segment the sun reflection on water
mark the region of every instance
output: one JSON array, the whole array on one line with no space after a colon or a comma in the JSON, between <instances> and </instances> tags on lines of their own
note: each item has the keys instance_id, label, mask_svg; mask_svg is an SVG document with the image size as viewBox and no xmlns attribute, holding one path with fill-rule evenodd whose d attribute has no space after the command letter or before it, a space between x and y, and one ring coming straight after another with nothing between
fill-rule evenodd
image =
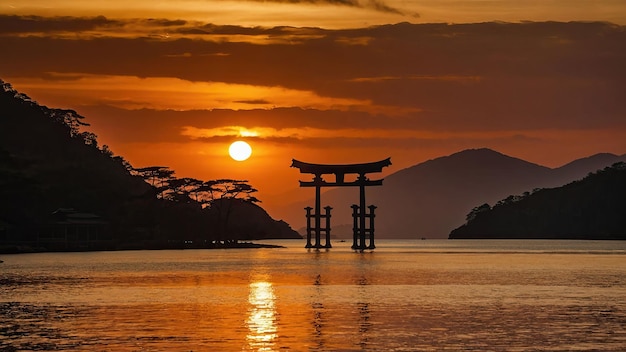
<instances>
[{"instance_id":1,"label":"sun reflection on water","mask_svg":"<svg viewBox=\"0 0 626 352\"><path fill-rule=\"evenodd\" d=\"M265 281L251 282L249 286L250 291L248 300L251 306L249 312L247 322L249 332L247 336L247 340L250 348L257 351L273 351L274 341L277 335L275 301L276 299L272 284Z\"/></svg>"}]
</instances>

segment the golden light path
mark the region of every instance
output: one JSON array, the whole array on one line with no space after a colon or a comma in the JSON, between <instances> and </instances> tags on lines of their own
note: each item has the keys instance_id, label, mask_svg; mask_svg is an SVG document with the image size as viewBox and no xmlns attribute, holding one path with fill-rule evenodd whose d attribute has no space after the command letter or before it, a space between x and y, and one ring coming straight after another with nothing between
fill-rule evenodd
<instances>
[{"instance_id":1,"label":"golden light path","mask_svg":"<svg viewBox=\"0 0 626 352\"><path fill-rule=\"evenodd\" d=\"M250 283L249 302L251 306L249 310L249 315L247 320L247 324L249 331L247 338L248 344L251 349L257 351L269 351L273 350L274 341L277 336L276 316L275 301L276 299L273 288L272 283L264 281L258 281Z\"/></svg>"}]
</instances>

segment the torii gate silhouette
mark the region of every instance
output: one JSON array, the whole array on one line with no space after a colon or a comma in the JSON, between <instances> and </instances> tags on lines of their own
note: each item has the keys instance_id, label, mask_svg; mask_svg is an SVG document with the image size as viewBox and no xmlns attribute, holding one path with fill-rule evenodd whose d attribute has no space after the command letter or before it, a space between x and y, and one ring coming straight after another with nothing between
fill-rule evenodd
<instances>
[{"instance_id":1,"label":"torii gate silhouette","mask_svg":"<svg viewBox=\"0 0 626 352\"><path fill-rule=\"evenodd\" d=\"M374 180L369 180L365 174L377 172L382 172L382 168L391 165L391 159L387 158L376 162L355 164L318 164L308 163L292 159L292 167L298 168L300 172L315 175L313 181L299 181L301 187L316 187L315 212L311 214L312 207L304 208L307 212L307 241L306 248L331 248L330 239L330 206L325 207L326 215L321 215L321 187L360 187L360 200L359 205L352 205L354 225L352 249L375 249L374 238L374 205L369 205L370 213L366 213L365 186L381 186L384 179ZM345 174L358 174L357 180L348 182L344 181ZM322 175L335 174L335 182L324 181ZM325 231L325 245L321 244L321 231ZM321 229L321 220L323 216L326 221L325 229ZM370 242L367 247L365 243L366 233L369 233ZM370 218L370 228L366 229L366 218ZM315 234L315 244L311 243L312 230ZM310 220L313 216L315 223L311 228Z\"/></svg>"}]
</instances>

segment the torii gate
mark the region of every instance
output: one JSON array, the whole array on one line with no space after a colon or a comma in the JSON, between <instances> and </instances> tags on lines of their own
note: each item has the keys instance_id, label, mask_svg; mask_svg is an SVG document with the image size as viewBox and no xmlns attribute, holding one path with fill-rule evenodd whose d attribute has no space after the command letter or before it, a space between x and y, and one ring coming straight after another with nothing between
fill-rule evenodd
<instances>
[{"instance_id":1,"label":"torii gate","mask_svg":"<svg viewBox=\"0 0 626 352\"><path fill-rule=\"evenodd\" d=\"M307 241L306 248L330 248L330 213L331 207L325 207L326 215L321 215L321 187L351 187L358 186L360 190L360 205L353 205L354 226L353 231L353 249L375 248L373 222L375 205L370 206L370 214L366 214L365 186L381 186L384 179L370 180L365 175L369 173L381 172L383 167L390 166L392 161L388 158L376 162L356 164L341 164L337 165L305 163L292 158L292 167L298 168L300 172L315 175L313 181L300 181L300 187L316 187L315 212L311 214L313 208L307 207ZM344 181L345 174L358 174L358 178L354 181L348 182ZM321 175L335 174L335 182L325 181ZM321 245L321 231L325 231L326 241L325 246ZM366 231L370 236L370 246L365 246ZM321 217L326 218L326 225L324 229L321 228ZM315 231L315 244L311 243L311 230ZM366 217L370 218L370 229L366 229ZM310 221L311 216L315 221L314 228L310 226Z\"/></svg>"}]
</instances>

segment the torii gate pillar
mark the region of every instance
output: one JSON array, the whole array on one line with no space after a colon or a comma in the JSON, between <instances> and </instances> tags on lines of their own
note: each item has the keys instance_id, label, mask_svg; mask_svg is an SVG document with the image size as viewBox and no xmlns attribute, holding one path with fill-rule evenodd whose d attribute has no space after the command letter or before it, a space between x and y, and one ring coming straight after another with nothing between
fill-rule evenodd
<instances>
[{"instance_id":1,"label":"torii gate pillar","mask_svg":"<svg viewBox=\"0 0 626 352\"><path fill-rule=\"evenodd\" d=\"M345 187L358 186L360 190L359 195L359 206L353 206L354 225L353 234L353 249L359 249L374 248L374 231L373 222L375 206L366 207L365 186L381 186L383 180L369 180L366 175L370 173L381 172L383 167L391 165L390 157L377 162L357 164L340 164L336 165L306 163L293 159L291 167L299 168L301 173L314 174L313 181L300 181L300 187L316 187L315 212L311 214L312 207L307 207L307 240L306 248L330 248L330 207L325 207L326 215L321 215L321 187ZM358 174L356 181L345 182L345 174ZM328 174L335 174L335 182L325 181L322 176ZM321 231L326 233L326 242L324 246L321 245ZM365 245L366 233L370 235L370 246ZM366 217L370 217L370 229L366 228ZM321 227L321 218L326 220L325 228ZM311 238L313 231L315 235L315 243L311 244ZM311 227L311 217L314 217L314 227ZM367 214L366 208L370 208L370 214Z\"/></svg>"}]
</instances>

